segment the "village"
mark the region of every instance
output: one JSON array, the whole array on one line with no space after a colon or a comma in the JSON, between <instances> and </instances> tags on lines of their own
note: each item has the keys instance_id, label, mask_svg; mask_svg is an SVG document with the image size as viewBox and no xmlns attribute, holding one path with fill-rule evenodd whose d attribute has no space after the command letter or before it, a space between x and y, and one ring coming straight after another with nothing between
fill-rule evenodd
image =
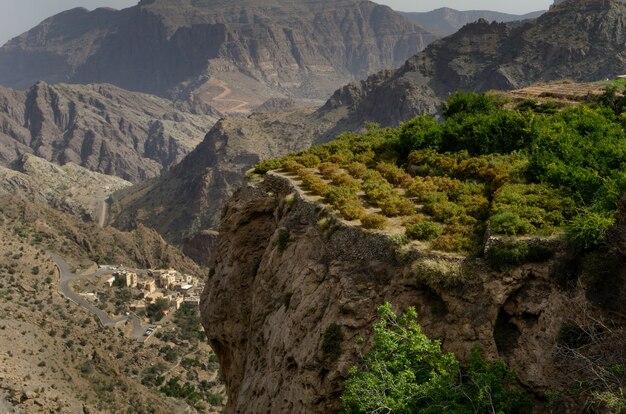
<instances>
[{"instance_id":1,"label":"village","mask_svg":"<svg viewBox=\"0 0 626 414\"><path fill-rule=\"evenodd\" d=\"M181 273L174 269L127 269L122 266L105 265L100 267L92 276L82 277L73 283L72 289L100 309L112 315L127 315L131 313L135 316L150 324L158 323L161 327L169 321L171 316L183 306L198 308L200 301L200 295L205 286L197 276ZM144 330L143 336L150 337L157 327L150 326Z\"/></svg>"}]
</instances>

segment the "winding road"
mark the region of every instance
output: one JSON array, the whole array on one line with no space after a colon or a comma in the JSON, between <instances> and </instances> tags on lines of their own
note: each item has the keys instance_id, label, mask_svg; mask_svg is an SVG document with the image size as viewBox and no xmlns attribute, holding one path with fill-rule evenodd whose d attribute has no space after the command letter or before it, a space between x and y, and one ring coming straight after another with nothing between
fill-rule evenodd
<instances>
[{"instance_id":1,"label":"winding road","mask_svg":"<svg viewBox=\"0 0 626 414\"><path fill-rule=\"evenodd\" d=\"M208 82L209 85L216 86L224 90L219 94L211 99L221 103L226 103L235 104L235 105L224 110L224 112L231 113L248 113L249 109L245 108L249 105L249 102L241 100L226 98L232 94L232 91L225 82L218 80L213 79Z\"/></svg>"},{"instance_id":2,"label":"winding road","mask_svg":"<svg viewBox=\"0 0 626 414\"><path fill-rule=\"evenodd\" d=\"M59 292L73 302L97 316L102 325L108 327L114 327L123 322L130 320L133 327L133 338L137 339L141 339L145 331L145 327L143 327L139 318L134 314L128 316L122 316L114 319L110 318L108 314L95 306L73 291L70 286L70 282L79 279L79 276L72 272L68 263L60 256L54 253L48 252L49 255L55 263L59 271L60 277ZM99 270L87 276L95 276L107 273L109 271L103 270Z\"/></svg>"}]
</instances>

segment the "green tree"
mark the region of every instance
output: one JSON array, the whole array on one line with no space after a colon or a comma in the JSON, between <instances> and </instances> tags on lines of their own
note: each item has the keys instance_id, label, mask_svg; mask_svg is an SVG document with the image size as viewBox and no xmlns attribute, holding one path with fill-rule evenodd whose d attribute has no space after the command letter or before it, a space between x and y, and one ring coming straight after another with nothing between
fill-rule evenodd
<instances>
[{"instance_id":1,"label":"green tree","mask_svg":"<svg viewBox=\"0 0 626 414\"><path fill-rule=\"evenodd\" d=\"M515 413L529 405L528 399L520 389L513 387L515 376L502 362L490 363L483 359L477 349L473 349L473 354L469 367L464 371L453 354L443 352L439 341L429 339L423 332L417 321L417 313L412 307L399 317L391 310L391 304L387 303L378 308L379 321L374 324L373 346L360 365L351 369L342 397L342 413L415 413L426 414L452 413L456 414L499 413Z\"/></svg>"}]
</instances>

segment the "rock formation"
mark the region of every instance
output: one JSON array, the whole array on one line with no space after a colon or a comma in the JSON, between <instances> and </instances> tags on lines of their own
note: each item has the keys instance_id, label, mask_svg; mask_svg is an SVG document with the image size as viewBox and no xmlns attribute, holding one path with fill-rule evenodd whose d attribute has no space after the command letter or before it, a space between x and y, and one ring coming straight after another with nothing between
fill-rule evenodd
<instances>
[{"instance_id":1,"label":"rock formation","mask_svg":"<svg viewBox=\"0 0 626 414\"><path fill-rule=\"evenodd\" d=\"M29 153L61 165L71 162L93 171L116 176L135 182L155 176L179 161L196 146L217 119L216 113L204 113L205 108L197 108L184 104L176 104L154 96L131 92L109 85L49 85L39 81L25 92L0 88L0 165L7 166Z\"/></svg>"},{"instance_id":2,"label":"rock formation","mask_svg":"<svg viewBox=\"0 0 626 414\"><path fill-rule=\"evenodd\" d=\"M414 248L402 252L382 233L366 231L338 220L321 205L311 202L285 178L269 175L264 181L250 183L235 194L224 209L215 264L201 302L203 323L212 346L219 357L228 391L228 412L296 412L319 413L336 411L345 375L367 348L359 344L357 337L369 338L377 306L389 300L399 310L415 305L426 334L442 340L444 349L453 352L463 360L468 358L472 346L477 344L489 358L502 357L518 375L521 383L537 395L567 387L563 372L573 372L569 365L575 358L560 360L555 349L563 326L583 315L602 318L602 300L596 301L598 308L591 306L581 288L564 289L558 281L563 275L559 264L570 263L558 243L551 245L558 252L551 262L527 264L505 273L493 272L483 259L467 259ZM412 264L425 258L434 261L438 272L457 271L464 275L459 282L449 284L420 270ZM336 353L324 352L324 334L334 324L339 325L342 336ZM618 286L626 285L623 255L620 260ZM571 412L575 407L561 407L561 412ZM623 296L619 312L624 310Z\"/></svg>"},{"instance_id":3,"label":"rock formation","mask_svg":"<svg viewBox=\"0 0 626 414\"><path fill-rule=\"evenodd\" d=\"M144 0L134 7L118 11L111 9L97 9L91 12L78 8L53 16L28 32L12 40L0 49L0 84L19 89L26 88L36 81L83 83L110 83L127 89L165 96L182 96L211 102L219 109L232 112L247 111L271 97L279 96L324 99L338 86L353 79L358 79L383 68L397 66L436 38L385 6L362 0L310 0L299 2L287 0L238 1Z\"/></svg>"}]
</instances>

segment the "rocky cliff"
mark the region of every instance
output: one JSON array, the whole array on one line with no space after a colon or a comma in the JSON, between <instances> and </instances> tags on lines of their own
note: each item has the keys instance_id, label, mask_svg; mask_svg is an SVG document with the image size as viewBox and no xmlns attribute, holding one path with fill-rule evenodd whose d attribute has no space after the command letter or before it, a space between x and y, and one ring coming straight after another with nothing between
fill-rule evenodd
<instances>
[{"instance_id":1,"label":"rocky cliff","mask_svg":"<svg viewBox=\"0 0 626 414\"><path fill-rule=\"evenodd\" d=\"M0 84L19 89L28 87L36 81L83 83L111 83L127 89L167 96L184 96L211 102L220 109L233 112L245 111L271 97L288 95L303 98L324 99L341 84L387 67L395 67L436 38L385 6L362 0L310 0L298 2L288 0L236 1L149 0L124 10L98 9L91 12L84 9L74 9L49 18L28 32L12 40L0 49Z\"/></svg>"},{"instance_id":2,"label":"rocky cliff","mask_svg":"<svg viewBox=\"0 0 626 414\"><path fill-rule=\"evenodd\" d=\"M458 90L486 91L490 89L509 90L520 88L536 82L564 79L579 81L594 81L614 78L626 72L626 53L623 46L626 41L626 5L619 0L570 0L550 9L538 18L519 25L481 21L467 25L453 35L432 43L427 49L411 58L400 69L378 73L363 81L347 85L337 91L325 105L324 110L333 110L343 106L348 113L347 124L357 124L366 119L386 125L394 125L411 117L427 112L435 112L443 99Z\"/></svg>"},{"instance_id":3,"label":"rocky cliff","mask_svg":"<svg viewBox=\"0 0 626 414\"><path fill-rule=\"evenodd\" d=\"M163 170L177 163L199 143L206 132L216 121L218 115L207 108L192 107L187 104L177 104L151 95L129 92L111 85L49 85L40 81L24 92L0 88L0 165L7 166L29 153L61 165L73 163L94 171L123 178L135 182L156 176Z\"/></svg>"},{"instance_id":4,"label":"rocky cliff","mask_svg":"<svg viewBox=\"0 0 626 414\"><path fill-rule=\"evenodd\" d=\"M368 347L358 344L357 337L369 337L377 306L388 300L398 309L416 306L425 332L432 338L440 338L446 350L466 360L473 345L478 345L489 358L501 357L518 373L520 382L537 396L565 389L570 386L568 373L581 368L575 357L563 358L567 344L562 335L567 326L591 327L611 310L624 313L623 301L606 301L607 295L594 298L596 307L587 299L582 288L567 283L567 267L577 259L568 258L558 240L543 240L556 254L547 262L522 265L504 273L495 272L481 259L467 259L416 248L398 249L384 233L366 231L337 219L323 206L312 202L287 179L269 175L264 181L250 183L235 194L223 211L217 258L202 299L201 312L210 343L219 357L229 395L227 412L331 412L337 409L343 381L349 369ZM604 281L622 298L626 291L625 256L618 255L617 273ZM341 333L337 352L324 352L324 336L336 323ZM623 356L624 321L614 314L612 333L619 333L613 351ZM572 412L576 408L564 402L555 412Z\"/></svg>"}]
</instances>

